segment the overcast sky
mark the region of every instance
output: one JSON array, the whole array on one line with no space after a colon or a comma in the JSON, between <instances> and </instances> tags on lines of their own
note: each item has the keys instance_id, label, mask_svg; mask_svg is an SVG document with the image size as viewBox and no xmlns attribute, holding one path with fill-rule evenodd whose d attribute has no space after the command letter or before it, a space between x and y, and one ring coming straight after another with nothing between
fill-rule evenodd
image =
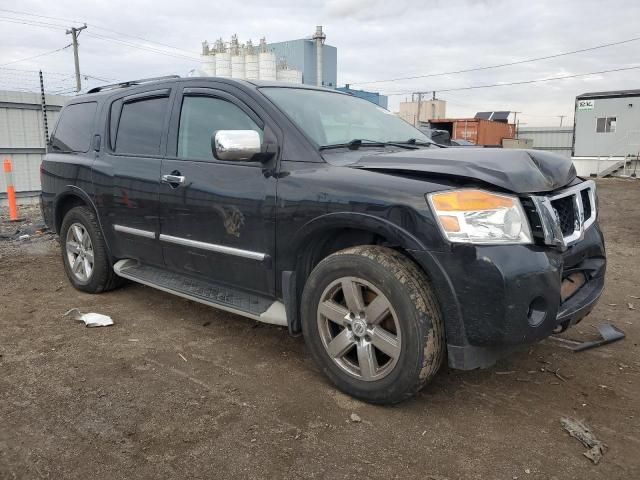
<instances>
[{"instance_id":1,"label":"overcast sky","mask_svg":"<svg viewBox=\"0 0 640 480\"><path fill-rule=\"evenodd\" d=\"M505 63L639 37L640 2L636 0L565 0L561 1L457 0L408 1L354 0L301 1L289 0L236 1L224 0L142 0L78 1L0 0L0 9L13 9L66 20L54 20L0 11L0 88L35 87L35 75L21 70L44 69L49 90L73 87L73 56L70 48L28 61L5 64L68 45L70 38L59 25L72 25L74 20L90 24L80 37L81 72L95 77L113 80L177 73L183 75L197 66L201 42L237 34L242 41L266 36L269 43L310 36L318 25L323 25L329 44L338 48L338 83L358 86L358 82L421 75ZM566 115L565 124L572 120L574 96L587 91L640 88L640 69L536 84L439 93L439 97L448 101L447 116L469 116L480 110L521 110L520 120L529 125L558 125L560 115ZM640 65L640 40L621 45L549 60L482 71L420 79L361 85L362 88L388 93L443 89L553 77ZM173 56L137 49L97 35L171 52ZM112 32L126 33L180 48L176 51ZM395 110L405 95L390 96L390 109ZM16 23L21 21L47 23L41 27ZM91 78L87 86L101 83Z\"/></svg>"}]
</instances>

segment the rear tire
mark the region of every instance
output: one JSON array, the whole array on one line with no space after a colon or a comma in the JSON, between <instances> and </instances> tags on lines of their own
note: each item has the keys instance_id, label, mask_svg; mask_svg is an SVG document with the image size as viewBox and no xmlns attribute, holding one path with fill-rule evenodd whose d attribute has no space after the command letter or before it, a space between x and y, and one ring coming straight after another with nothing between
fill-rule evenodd
<instances>
[{"instance_id":1,"label":"rear tire","mask_svg":"<svg viewBox=\"0 0 640 480\"><path fill-rule=\"evenodd\" d=\"M314 269L306 282L301 301L302 325L305 341L312 356L323 372L344 392L365 401L378 404L391 404L400 402L413 396L435 375L442 363L445 349L442 318L432 289L426 276L411 260L393 249L376 246L358 246L339 251L322 260Z\"/></svg>"},{"instance_id":2,"label":"rear tire","mask_svg":"<svg viewBox=\"0 0 640 480\"><path fill-rule=\"evenodd\" d=\"M99 293L113 289L121 284L121 280L113 270L104 239L94 211L87 206L79 206L73 208L66 213L60 229L60 241L62 257L65 271L71 283L76 289L90 293Z\"/></svg>"}]
</instances>

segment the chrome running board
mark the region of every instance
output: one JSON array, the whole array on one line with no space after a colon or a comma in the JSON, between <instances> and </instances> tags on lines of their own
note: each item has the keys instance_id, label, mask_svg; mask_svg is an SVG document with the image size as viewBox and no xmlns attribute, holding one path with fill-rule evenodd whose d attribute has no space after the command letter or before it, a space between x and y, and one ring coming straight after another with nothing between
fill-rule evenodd
<instances>
[{"instance_id":1,"label":"chrome running board","mask_svg":"<svg viewBox=\"0 0 640 480\"><path fill-rule=\"evenodd\" d=\"M141 264L131 259L124 259L117 262L113 267L116 274L121 277L194 301L216 308L250 318L262 322L282 326L287 326L286 312L282 302L245 292L215 283L192 278L156 267Z\"/></svg>"}]
</instances>

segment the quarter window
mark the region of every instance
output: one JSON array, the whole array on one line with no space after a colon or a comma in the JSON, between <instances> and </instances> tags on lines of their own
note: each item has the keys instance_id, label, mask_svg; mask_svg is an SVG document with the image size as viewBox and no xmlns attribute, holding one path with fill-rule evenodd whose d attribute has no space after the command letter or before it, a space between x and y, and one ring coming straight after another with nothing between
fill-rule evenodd
<instances>
[{"instance_id":1,"label":"quarter window","mask_svg":"<svg viewBox=\"0 0 640 480\"><path fill-rule=\"evenodd\" d=\"M88 102L86 103L71 104L64 108L54 134L50 140L50 144L53 151L66 152L89 152L92 134L94 133L94 123L97 106L97 102Z\"/></svg>"},{"instance_id":2,"label":"quarter window","mask_svg":"<svg viewBox=\"0 0 640 480\"><path fill-rule=\"evenodd\" d=\"M616 129L616 124L617 120L616 117L601 117L597 118L597 122L596 129L597 133L615 133Z\"/></svg>"},{"instance_id":3,"label":"quarter window","mask_svg":"<svg viewBox=\"0 0 640 480\"><path fill-rule=\"evenodd\" d=\"M184 96L181 112L178 139L178 157L199 160L210 160L214 158L211 147L211 138L214 131L221 130L253 130L258 132L262 139L262 131L258 126L242 109L230 102L219 98L199 96Z\"/></svg>"},{"instance_id":4,"label":"quarter window","mask_svg":"<svg viewBox=\"0 0 640 480\"><path fill-rule=\"evenodd\" d=\"M115 153L140 155L159 155L165 117L170 97L157 97L130 102L123 105L117 130L115 142Z\"/></svg>"}]
</instances>

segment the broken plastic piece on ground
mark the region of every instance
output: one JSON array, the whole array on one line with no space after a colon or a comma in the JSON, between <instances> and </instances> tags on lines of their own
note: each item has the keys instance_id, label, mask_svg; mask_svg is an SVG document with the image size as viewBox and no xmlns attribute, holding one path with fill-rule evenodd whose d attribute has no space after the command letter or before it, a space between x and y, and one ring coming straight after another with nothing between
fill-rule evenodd
<instances>
[{"instance_id":1,"label":"broken plastic piece on ground","mask_svg":"<svg viewBox=\"0 0 640 480\"><path fill-rule=\"evenodd\" d=\"M583 455L591 460L594 464L598 464L605 452L607 447L607 445L597 439L588 426L582 422L569 417L561 417L560 422L564 429L573 437L580 441L589 450L583 453Z\"/></svg>"},{"instance_id":2,"label":"broken plastic piece on ground","mask_svg":"<svg viewBox=\"0 0 640 480\"><path fill-rule=\"evenodd\" d=\"M562 343L562 347L567 348L575 352L578 352L597 347L611 343L625 338L625 333L620 330L616 327L608 323L603 323L595 326L602 338L598 340L579 342L578 341L561 338L553 335L550 338Z\"/></svg>"},{"instance_id":3,"label":"broken plastic piece on ground","mask_svg":"<svg viewBox=\"0 0 640 480\"><path fill-rule=\"evenodd\" d=\"M73 308L66 312L62 317L70 316L74 319L79 321L83 321L87 327L94 327L109 326L114 324L113 320L109 316L97 313L92 312L84 314L81 313L78 308Z\"/></svg>"}]
</instances>

